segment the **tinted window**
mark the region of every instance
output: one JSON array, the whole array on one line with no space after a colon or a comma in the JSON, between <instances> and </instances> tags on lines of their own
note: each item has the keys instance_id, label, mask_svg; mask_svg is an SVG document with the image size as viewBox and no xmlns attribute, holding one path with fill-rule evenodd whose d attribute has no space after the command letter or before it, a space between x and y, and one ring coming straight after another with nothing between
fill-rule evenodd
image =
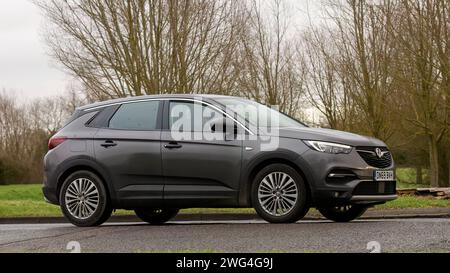
<instances>
[{"instance_id":1,"label":"tinted window","mask_svg":"<svg viewBox=\"0 0 450 273\"><path fill-rule=\"evenodd\" d=\"M245 123L249 122L252 126L267 127L276 127L272 124L277 124L276 128L277 127L283 128L284 127L305 127L305 125L298 121L292 118L287 115L266 106L262 104L252 101L243 99L231 98L219 98L215 100L223 105L227 108L237 113L240 118L241 122Z\"/></svg>"},{"instance_id":2,"label":"tinted window","mask_svg":"<svg viewBox=\"0 0 450 273\"><path fill-rule=\"evenodd\" d=\"M179 101L170 102L169 116L169 126L171 130L176 131L180 131L187 132L191 131L198 132L202 132L205 127L211 121L215 119L223 117L222 113L210 107L196 103Z\"/></svg>"},{"instance_id":3,"label":"tinted window","mask_svg":"<svg viewBox=\"0 0 450 273\"><path fill-rule=\"evenodd\" d=\"M138 130L146 131L153 130L157 130L157 123L159 107L159 101L149 101L145 102L139 102L135 103L123 104L117 111L111 119L109 123L109 128L115 129Z\"/></svg>"},{"instance_id":4,"label":"tinted window","mask_svg":"<svg viewBox=\"0 0 450 273\"><path fill-rule=\"evenodd\" d=\"M85 114L87 114L80 111L81 110L76 110L63 124L62 128L65 127L78 118Z\"/></svg>"}]
</instances>

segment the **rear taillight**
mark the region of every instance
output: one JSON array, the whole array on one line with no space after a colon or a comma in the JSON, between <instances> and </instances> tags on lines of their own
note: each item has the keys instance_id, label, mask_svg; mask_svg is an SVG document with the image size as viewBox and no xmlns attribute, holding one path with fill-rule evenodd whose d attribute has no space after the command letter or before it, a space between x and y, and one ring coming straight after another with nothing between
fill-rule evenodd
<instances>
[{"instance_id":1,"label":"rear taillight","mask_svg":"<svg viewBox=\"0 0 450 273\"><path fill-rule=\"evenodd\" d=\"M51 150L55 148L62 143L68 139L67 137L54 137L50 138L50 139L48 143L48 149Z\"/></svg>"}]
</instances>

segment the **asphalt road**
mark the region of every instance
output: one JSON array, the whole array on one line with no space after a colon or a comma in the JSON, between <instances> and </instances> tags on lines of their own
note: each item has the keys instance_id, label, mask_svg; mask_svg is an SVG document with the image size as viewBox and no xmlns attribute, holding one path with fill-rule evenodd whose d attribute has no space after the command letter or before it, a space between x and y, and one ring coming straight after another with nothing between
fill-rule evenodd
<instances>
[{"instance_id":1,"label":"asphalt road","mask_svg":"<svg viewBox=\"0 0 450 273\"><path fill-rule=\"evenodd\" d=\"M441 219L361 220L344 224L325 221L301 221L295 224L281 225L268 224L260 220L246 221L171 222L164 226L151 226L141 223L110 223L97 228L77 228L67 224L8 224L0 225L0 252L69 252L66 245L72 241L79 242L82 252L246 252L367 252L368 243L374 241L378 243L382 252L450 252L450 219Z\"/></svg>"}]
</instances>

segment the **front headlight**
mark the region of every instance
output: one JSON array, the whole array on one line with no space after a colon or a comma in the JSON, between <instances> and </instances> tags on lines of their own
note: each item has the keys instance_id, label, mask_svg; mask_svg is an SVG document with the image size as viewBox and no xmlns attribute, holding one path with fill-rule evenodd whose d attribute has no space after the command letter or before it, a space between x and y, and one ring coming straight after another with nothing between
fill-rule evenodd
<instances>
[{"instance_id":1,"label":"front headlight","mask_svg":"<svg viewBox=\"0 0 450 273\"><path fill-rule=\"evenodd\" d=\"M335 154L348 154L351 152L352 148L351 146L340 144L327 142L308 140L304 140L304 143L309 147L317 151L326 153Z\"/></svg>"}]
</instances>

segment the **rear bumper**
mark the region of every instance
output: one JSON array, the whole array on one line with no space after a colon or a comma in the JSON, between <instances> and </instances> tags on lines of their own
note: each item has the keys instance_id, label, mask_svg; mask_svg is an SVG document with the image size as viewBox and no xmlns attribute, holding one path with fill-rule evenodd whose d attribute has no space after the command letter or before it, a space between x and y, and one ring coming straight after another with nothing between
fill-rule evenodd
<instances>
[{"instance_id":1,"label":"rear bumper","mask_svg":"<svg viewBox=\"0 0 450 273\"><path fill-rule=\"evenodd\" d=\"M59 205L59 200L57 186L57 180L55 174L56 174L54 165L48 164L51 162L48 159L51 154L52 150L45 155L44 160L44 169L43 186L42 191L44 196L44 200L49 203L57 205Z\"/></svg>"},{"instance_id":2,"label":"rear bumper","mask_svg":"<svg viewBox=\"0 0 450 273\"><path fill-rule=\"evenodd\" d=\"M59 205L59 203L58 198L56 193L56 189L51 188L46 186L45 185L42 189L42 190L44 197L45 201L52 204Z\"/></svg>"}]
</instances>

